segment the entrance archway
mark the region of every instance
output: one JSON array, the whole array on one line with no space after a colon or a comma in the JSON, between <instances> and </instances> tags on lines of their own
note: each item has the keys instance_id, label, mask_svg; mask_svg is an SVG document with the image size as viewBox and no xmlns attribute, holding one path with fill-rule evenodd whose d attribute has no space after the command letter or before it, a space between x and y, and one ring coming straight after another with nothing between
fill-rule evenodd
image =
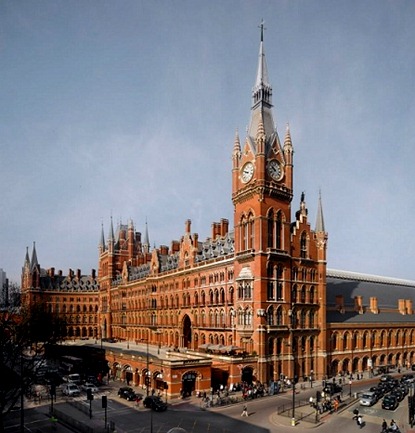
<instances>
[{"instance_id":1,"label":"entrance archway","mask_svg":"<svg viewBox=\"0 0 415 433\"><path fill-rule=\"evenodd\" d=\"M241 381L250 384L252 384L254 378L253 375L253 368L249 366L245 366L242 370L241 375Z\"/></svg>"},{"instance_id":2,"label":"entrance archway","mask_svg":"<svg viewBox=\"0 0 415 433\"><path fill-rule=\"evenodd\" d=\"M191 371L186 373L182 376L182 397L190 396L195 389L197 374L195 371Z\"/></svg>"}]
</instances>

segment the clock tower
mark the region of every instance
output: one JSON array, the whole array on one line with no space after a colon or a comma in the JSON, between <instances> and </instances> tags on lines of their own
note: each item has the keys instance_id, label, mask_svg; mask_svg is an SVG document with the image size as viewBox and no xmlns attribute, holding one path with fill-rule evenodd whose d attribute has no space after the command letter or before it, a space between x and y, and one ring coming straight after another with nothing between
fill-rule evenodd
<instances>
[{"instance_id":1,"label":"clock tower","mask_svg":"<svg viewBox=\"0 0 415 433\"><path fill-rule=\"evenodd\" d=\"M269 82L264 47L262 22L257 74L252 94L252 104L250 121L245 139L242 143L237 132L235 139L232 157L232 197L234 208L236 306L236 343L258 356L257 370L253 373L258 380L279 379L280 374L294 378L298 371L311 371L316 368L315 361L309 357L303 360L299 369L298 360L294 361L294 345L303 344L302 335L293 331L300 311L296 306L298 285L294 283L300 268L305 280L315 278L318 258L313 246L314 236L307 222L307 211L303 194L295 222L291 221L291 203L293 195L293 149L290 130L287 125L283 144L281 143L272 115L272 88ZM304 284L301 289L308 293L308 301L316 287ZM301 309L301 313L314 320L315 311L311 309ZM307 344L311 341L307 334ZM311 255L316 255L315 261Z\"/></svg>"}]
</instances>

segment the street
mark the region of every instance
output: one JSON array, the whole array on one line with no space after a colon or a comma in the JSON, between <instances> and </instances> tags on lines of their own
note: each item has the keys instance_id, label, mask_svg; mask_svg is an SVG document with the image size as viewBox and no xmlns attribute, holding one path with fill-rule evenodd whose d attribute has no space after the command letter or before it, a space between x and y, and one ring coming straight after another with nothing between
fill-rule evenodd
<instances>
[{"instance_id":1,"label":"street","mask_svg":"<svg viewBox=\"0 0 415 433\"><path fill-rule=\"evenodd\" d=\"M122 386L122 382L112 382L109 386L103 387L92 402L92 419L89 419L89 404L84 396L68 399L60 396L55 404L56 409L91 426L104 427L105 413L101 406L101 395L106 395L108 399L107 418L107 425L114 427L117 433L167 433L172 427L182 427L189 433L203 433L207 432L228 433L232 432L245 433L282 433L295 430L303 431L314 427L323 433L333 433L333 428L346 432L354 432L359 428L353 418L353 410L357 407L363 416L365 433L380 433L382 420L385 418L389 423L392 418L397 421L402 433L409 431L407 401L403 400L395 411L382 410L380 401L371 407L361 407L358 400L350 400L351 403L335 414L324 413L317 425L300 419L302 412L310 412L311 408L306 405L295 410L297 422L294 428L291 423L292 394L290 390L282 394L249 400L247 404L249 417L241 417L243 403L201 410L201 400L195 397L182 400L169 401L169 409L165 412L157 413L122 399L117 394L118 388ZM25 432L52 432L52 423L48 415L50 403L45 402L39 405L31 404L32 408L25 410ZM316 391L322 389L321 383L316 383L313 388L308 387L298 392L295 396L296 401L308 401L309 397L316 395ZM8 420L5 431L9 433L20 432L19 412L15 412ZM353 382L353 394L364 390L378 382L378 378L367 380ZM278 408L284 405L289 409L285 416L278 414ZM60 423L56 431L63 433L69 432ZM345 388L344 400L348 402L349 386ZM78 407L68 403L70 400L75 401Z\"/></svg>"}]
</instances>

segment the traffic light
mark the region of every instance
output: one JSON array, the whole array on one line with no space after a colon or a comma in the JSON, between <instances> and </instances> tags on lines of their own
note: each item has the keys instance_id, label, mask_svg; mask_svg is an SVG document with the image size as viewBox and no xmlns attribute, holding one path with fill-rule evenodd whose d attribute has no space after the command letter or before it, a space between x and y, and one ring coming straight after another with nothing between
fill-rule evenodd
<instances>
[{"instance_id":1,"label":"traffic light","mask_svg":"<svg viewBox=\"0 0 415 433\"><path fill-rule=\"evenodd\" d=\"M91 389L87 389L87 400L92 401L94 398L93 394Z\"/></svg>"},{"instance_id":2,"label":"traffic light","mask_svg":"<svg viewBox=\"0 0 415 433\"><path fill-rule=\"evenodd\" d=\"M108 396L104 395L102 397L102 408L106 409L107 407L107 397Z\"/></svg>"}]
</instances>

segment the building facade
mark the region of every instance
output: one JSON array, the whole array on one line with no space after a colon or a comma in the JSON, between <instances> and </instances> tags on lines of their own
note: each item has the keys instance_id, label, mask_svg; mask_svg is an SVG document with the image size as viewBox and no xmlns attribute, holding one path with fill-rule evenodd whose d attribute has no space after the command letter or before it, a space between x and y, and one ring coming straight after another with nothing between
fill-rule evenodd
<instances>
[{"instance_id":1,"label":"building facade","mask_svg":"<svg viewBox=\"0 0 415 433\"><path fill-rule=\"evenodd\" d=\"M186 221L183 235L180 240L150 251L147 228L143 243L131 220L127 225L119 224L115 233L112 220L107 240L101 237L98 273L100 290L100 321L102 336L142 341L148 339L149 329L157 329L157 344L197 351L209 344L242 351L255 357L251 365L253 378L262 382L279 379L280 375L292 377L323 373L326 347L325 300L326 251L327 241L320 200L316 229L312 230L308 221L305 198L303 193L297 211L292 216L293 180L293 146L288 126L282 143L274 123L272 109L272 93L261 34L257 74L252 95L252 107L247 135L242 142L237 134L230 152L232 156L232 197L223 197L233 201L234 211L232 224L226 218L212 224L211 238L202 241L191 230L191 221Z\"/></svg>"},{"instance_id":2,"label":"building facade","mask_svg":"<svg viewBox=\"0 0 415 433\"><path fill-rule=\"evenodd\" d=\"M56 273L54 267L47 270L41 268L38 262L35 242L33 245L31 259L27 248L22 272L21 287L21 297L22 305L28 306L40 303L45 304L48 312L59 314L67 324L67 338L99 338L98 317L99 292L96 271L92 270L91 275L82 275L79 269L75 272L70 268L67 276L61 270Z\"/></svg>"},{"instance_id":3,"label":"building facade","mask_svg":"<svg viewBox=\"0 0 415 433\"><path fill-rule=\"evenodd\" d=\"M225 218L211 224L211 237L202 241L192 230L190 220L185 221L183 235L169 245L151 249L146 224L143 236L131 220L126 224L118 223L115 229L111 218L107 239L102 226L99 246L98 275L83 276L70 270L67 276L40 269L34 245L31 260L27 251L22 274L22 297L28 304L45 300L51 310L66 316L69 336L126 341L126 348L109 350L107 360L114 376L132 383L167 390L169 395L177 395L182 389L204 391L242 381L257 381L268 384L284 376L293 379L308 377L320 378L336 374L367 371L373 375L380 367L397 366L403 369L414 362L415 331L412 301L415 291L415 283L326 269L328 235L325 229L321 197L317 205L317 216L313 230L310 225L304 192L293 212L294 148L288 126L281 142L274 121L272 108L272 88L269 82L262 31L261 35L257 73L252 93L252 103L247 135L241 139L237 133L231 151L232 196L222 200L232 200L234 212L232 222Z\"/></svg>"}]
</instances>

